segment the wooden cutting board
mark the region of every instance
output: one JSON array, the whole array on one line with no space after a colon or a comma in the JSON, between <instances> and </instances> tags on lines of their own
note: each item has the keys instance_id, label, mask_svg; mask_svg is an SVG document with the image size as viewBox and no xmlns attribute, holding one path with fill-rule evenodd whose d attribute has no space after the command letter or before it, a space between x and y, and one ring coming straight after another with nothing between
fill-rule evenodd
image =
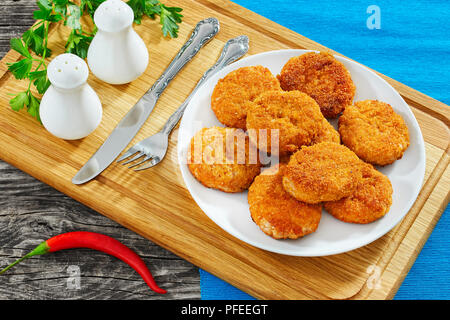
<instances>
[{"instance_id":1,"label":"wooden cutting board","mask_svg":"<svg viewBox=\"0 0 450 320\"><path fill-rule=\"evenodd\" d=\"M6 70L5 62L14 62L20 57L14 52L9 52L2 61L0 68L0 158L200 267L258 298L267 299L388 299L393 297L449 201L450 171L449 167L450 108L443 104L387 77L383 76L403 97L411 107L421 127L426 144L427 163L424 184L416 202L403 221L382 238L364 247L344 254L314 258L291 257L264 251L253 247L231 236L214 224L193 201L182 180L176 157L176 132L172 133L168 156L159 166L137 173L114 163L93 181L81 186L72 185L71 178L98 148L123 116L156 80L188 37L197 22L209 16L217 17L221 24L221 31L179 74L164 92L149 119L132 142L133 144L159 130L165 121L187 96L206 69L214 63L227 39L243 34L250 37L249 55L271 50L288 48L326 50L326 48L292 31L228 1L180 0L167 2L184 8L184 21L180 29L179 39L162 39L159 22L148 19L135 28L148 45L151 61L145 74L131 84L118 86L105 84L91 75L88 82L97 92L103 104L104 115L100 126L87 138L76 141L66 141L55 138L25 112L14 112L8 107L9 94L25 90L26 83L18 81ZM51 30L50 46L55 54L62 53L68 30L61 25Z\"/></svg>"}]
</instances>

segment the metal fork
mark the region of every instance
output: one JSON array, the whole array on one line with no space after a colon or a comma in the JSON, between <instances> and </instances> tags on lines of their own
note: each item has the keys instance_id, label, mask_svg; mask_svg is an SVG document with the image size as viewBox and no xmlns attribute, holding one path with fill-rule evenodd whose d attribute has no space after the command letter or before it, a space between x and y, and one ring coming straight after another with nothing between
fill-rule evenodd
<instances>
[{"instance_id":1,"label":"metal fork","mask_svg":"<svg viewBox=\"0 0 450 320\"><path fill-rule=\"evenodd\" d=\"M225 45L220 56L215 65L206 71L191 93L178 109L172 114L161 130L157 133L139 142L127 150L116 162L122 161L132 156L134 156L121 164L125 165L140 159L140 161L129 166L129 168L133 168L145 163L147 164L133 170L138 171L150 168L158 164L165 157L168 147L168 137L182 116L188 104L201 85L207 81L214 74L229 64L235 61L247 53L249 45L248 44L249 40L247 36L243 35L229 40Z\"/></svg>"}]
</instances>

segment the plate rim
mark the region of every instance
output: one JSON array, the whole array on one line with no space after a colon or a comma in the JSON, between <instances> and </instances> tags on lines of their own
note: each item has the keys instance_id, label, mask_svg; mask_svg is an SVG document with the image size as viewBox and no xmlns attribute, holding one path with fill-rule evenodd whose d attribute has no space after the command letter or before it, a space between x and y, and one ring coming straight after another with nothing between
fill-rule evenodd
<instances>
[{"instance_id":1,"label":"plate rim","mask_svg":"<svg viewBox=\"0 0 450 320\"><path fill-rule=\"evenodd\" d=\"M177 159L184 182L189 193L205 215L224 231L241 241L263 250L289 256L312 257L329 256L349 252L368 245L384 236L402 221L410 211L414 203L417 199L422 188L425 176L426 160L425 144L420 126L415 116L410 107L396 89L392 87L389 83L374 71L358 62L337 54L333 54L334 58L345 60L350 63L354 63L367 71L383 82L390 88L397 97L403 101L406 107L417 130L418 136L417 142L419 145L422 162L418 164L420 172L420 178L413 191L414 197L411 197L409 201L404 207L408 208L405 213L393 221L390 227L377 233L372 237L362 242L358 242L353 246L349 246L342 250L337 249L325 250L317 254L307 254L291 252L287 253L283 250L268 248L257 241L253 241L250 239L242 240L240 236L209 215L203 207L201 199L198 199L197 195L192 193L189 186L186 175L191 173L183 171L183 166L187 166L183 161L183 147L180 142L183 129L186 125L185 117L183 116L180 122L177 139ZM320 52L319 50L297 49L280 49L278 50L270 50L247 56L230 64L215 74L202 85L202 88L215 78L217 73L222 73L233 68L236 63L243 63L257 56L261 56L285 53L294 53L303 54L309 52ZM198 90L193 96L185 110L186 115L192 107L194 99L202 90Z\"/></svg>"}]
</instances>

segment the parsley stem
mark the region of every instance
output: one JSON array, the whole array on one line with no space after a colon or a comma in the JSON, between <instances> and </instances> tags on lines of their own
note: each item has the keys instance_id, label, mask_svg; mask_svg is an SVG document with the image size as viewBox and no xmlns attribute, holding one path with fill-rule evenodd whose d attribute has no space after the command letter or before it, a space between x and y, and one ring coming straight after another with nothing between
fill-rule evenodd
<instances>
[{"instance_id":1,"label":"parsley stem","mask_svg":"<svg viewBox=\"0 0 450 320\"><path fill-rule=\"evenodd\" d=\"M45 60L43 59L39 60L38 59L39 63L37 67L36 67L34 71L38 71L41 66L44 65L46 70Z\"/></svg>"},{"instance_id":2,"label":"parsley stem","mask_svg":"<svg viewBox=\"0 0 450 320\"><path fill-rule=\"evenodd\" d=\"M30 80L28 86L26 93L27 91L27 93L31 93L31 88L32 80Z\"/></svg>"},{"instance_id":3,"label":"parsley stem","mask_svg":"<svg viewBox=\"0 0 450 320\"><path fill-rule=\"evenodd\" d=\"M37 29L35 28L39 26L43 23L44 23L44 20L40 20L34 24L33 29Z\"/></svg>"},{"instance_id":4,"label":"parsley stem","mask_svg":"<svg viewBox=\"0 0 450 320\"><path fill-rule=\"evenodd\" d=\"M42 59L45 59L47 51L48 41L48 34L50 22L44 22L44 49L42 57Z\"/></svg>"},{"instance_id":5,"label":"parsley stem","mask_svg":"<svg viewBox=\"0 0 450 320\"><path fill-rule=\"evenodd\" d=\"M94 36L95 34L96 33L87 32L83 30L82 29L82 34L89 36Z\"/></svg>"}]
</instances>

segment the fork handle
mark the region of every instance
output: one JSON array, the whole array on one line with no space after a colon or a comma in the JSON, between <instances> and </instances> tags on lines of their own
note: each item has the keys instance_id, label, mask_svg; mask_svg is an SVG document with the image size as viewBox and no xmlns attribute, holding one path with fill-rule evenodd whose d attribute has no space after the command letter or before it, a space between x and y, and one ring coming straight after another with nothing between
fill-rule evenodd
<instances>
[{"instance_id":1,"label":"fork handle","mask_svg":"<svg viewBox=\"0 0 450 320\"><path fill-rule=\"evenodd\" d=\"M215 18L210 17L199 22L188 40L183 46L167 68L158 80L154 84L148 92L153 94L158 99L162 92L167 86L168 84L183 67L187 62L191 60L206 43L217 34L220 28L219 21Z\"/></svg>"},{"instance_id":2,"label":"fork handle","mask_svg":"<svg viewBox=\"0 0 450 320\"><path fill-rule=\"evenodd\" d=\"M245 35L241 35L241 36L231 39L226 43L218 60L211 68L206 71L202 77L198 82L196 86L191 93L175 112L171 115L161 131L166 134L169 135L173 129L179 121L183 114L187 106L192 98L201 86L216 73L229 64L235 61L247 53L249 46L249 38Z\"/></svg>"}]
</instances>

